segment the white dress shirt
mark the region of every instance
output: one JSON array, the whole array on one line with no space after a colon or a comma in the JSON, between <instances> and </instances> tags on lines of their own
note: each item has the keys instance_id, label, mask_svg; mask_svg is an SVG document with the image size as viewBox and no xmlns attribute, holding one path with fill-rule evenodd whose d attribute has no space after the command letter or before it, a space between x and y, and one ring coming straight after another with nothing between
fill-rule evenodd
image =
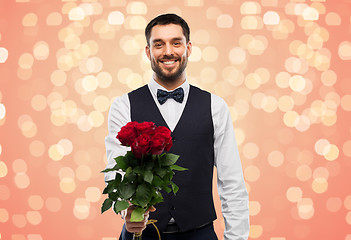
<instances>
[{"instance_id":1,"label":"white dress shirt","mask_svg":"<svg viewBox=\"0 0 351 240\"><path fill-rule=\"evenodd\" d=\"M242 172L242 168L230 114L227 105L223 99L211 93L211 109L214 127L214 143L215 165L217 169L217 185L219 196L221 200L222 212L225 223L224 240L243 240L248 238L249 230L249 220L248 197ZM108 119L108 135L105 140L107 155L107 168L112 168L115 164L115 157L125 154L129 149L120 145L119 141L115 138L117 134L124 125L131 121L130 110L130 104L128 94L125 94L115 100L111 106ZM190 87L189 83L186 80L181 86L184 91L184 99L182 103L178 103L173 99L168 99L162 106L157 100L157 89L168 91L154 80L152 78L148 86L151 93L159 110L171 131L174 130L182 114L186 104ZM105 174L105 182L114 178L116 173L110 172Z\"/></svg>"}]
</instances>

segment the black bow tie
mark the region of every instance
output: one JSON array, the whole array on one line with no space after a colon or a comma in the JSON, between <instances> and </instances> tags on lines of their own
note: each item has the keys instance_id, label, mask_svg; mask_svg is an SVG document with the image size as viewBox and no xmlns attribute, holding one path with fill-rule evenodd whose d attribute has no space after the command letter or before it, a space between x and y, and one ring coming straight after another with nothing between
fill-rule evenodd
<instances>
[{"instance_id":1,"label":"black bow tie","mask_svg":"<svg viewBox=\"0 0 351 240\"><path fill-rule=\"evenodd\" d=\"M180 103L182 103L184 98L184 92L183 88L179 88L171 92L169 92L159 89L157 91L157 98L159 102L161 105L165 103L166 102L168 98L172 98L176 101Z\"/></svg>"}]
</instances>

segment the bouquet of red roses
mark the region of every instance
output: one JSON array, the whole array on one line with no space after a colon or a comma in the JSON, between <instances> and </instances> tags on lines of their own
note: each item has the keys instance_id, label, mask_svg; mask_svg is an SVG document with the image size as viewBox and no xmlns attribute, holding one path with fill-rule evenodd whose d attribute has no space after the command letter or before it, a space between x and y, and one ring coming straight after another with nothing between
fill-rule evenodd
<instances>
[{"instance_id":1,"label":"bouquet of red roses","mask_svg":"<svg viewBox=\"0 0 351 240\"><path fill-rule=\"evenodd\" d=\"M175 164L180 156L169 153L163 153L169 151L172 146L172 141L171 132L168 128L161 126L157 126L152 122L145 122L141 123L135 122L130 122L122 127L118 133L117 138L123 146L131 147L131 151L129 151L123 156L119 156L115 158L117 164L112 168L103 170L103 172L117 171L115 179L108 181L103 193L108 195L103 204L101 209L102 213L109 209L113 206L113 210L118 214L121 211L128 208L132 203L136 208L132 211L131 220L136 222L144 220L144 214L149 207L163 201L163 197L159 190L164 190L169 194L172 190L175 195L179 188L172 180L174 174L173 170L183 171L188 170Z\"/></svg>"}]
</instances>

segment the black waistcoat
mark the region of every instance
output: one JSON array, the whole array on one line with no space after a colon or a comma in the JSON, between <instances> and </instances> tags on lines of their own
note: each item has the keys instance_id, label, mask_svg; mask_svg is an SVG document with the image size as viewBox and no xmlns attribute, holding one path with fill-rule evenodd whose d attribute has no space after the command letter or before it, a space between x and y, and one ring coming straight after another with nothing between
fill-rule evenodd
<instances>
[{"instance_id":1,"label":"black waistcoat","mask_svg":"<svg viewBox=\"0 0 351 240\"><path fill-rule=\"evenodd\" d=\"M174 176L173 181L179 186L179 190L176 195L163 193L165 201L156 205L156 212L150 214L150 219L156 219L158 228L163 231L172 216L178 225L181 231L185 231L193 229L216 219L216 215L212 195L212 186L214 159L214 141L213 137L214 131L211 110L211 97L209 93L191 85L187 102L182 115L177 125L172 133L173 141L173 145L170 152L181 156L176 164L189 169L188 171L176 172ZM139 122L148 121L152 121L158 126L164 126L168 127L159 110L147 86L144 86L128 94L131 108L131 120ZM152 226L143 231L149 231L153 228Z\"/></svg>"}]
</instances>

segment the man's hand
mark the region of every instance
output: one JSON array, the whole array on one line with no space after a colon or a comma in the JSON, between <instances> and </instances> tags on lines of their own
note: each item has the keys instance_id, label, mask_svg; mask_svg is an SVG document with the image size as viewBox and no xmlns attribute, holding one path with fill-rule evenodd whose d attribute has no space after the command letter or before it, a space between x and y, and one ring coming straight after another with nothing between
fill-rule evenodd
<instances>
[{"instance_id":1,"label":"man's hand","mask_svg":"<svg viewBox=\"0 0 351 240\"><path fill-rule=\"evenodd\" d=\"M130 220L132 211L133 211L135 207L134 206L130 206L127 210L127 215L126 213L125 220L126 230L129 232L133 233L137 232L141 232L146 228L146 224L148 220L149 216L149 212L153 212L157 209L153 206L152 206L145 212L144 216L144 220L140 222L131 222Z\"/></svg>"}]
</instances>

